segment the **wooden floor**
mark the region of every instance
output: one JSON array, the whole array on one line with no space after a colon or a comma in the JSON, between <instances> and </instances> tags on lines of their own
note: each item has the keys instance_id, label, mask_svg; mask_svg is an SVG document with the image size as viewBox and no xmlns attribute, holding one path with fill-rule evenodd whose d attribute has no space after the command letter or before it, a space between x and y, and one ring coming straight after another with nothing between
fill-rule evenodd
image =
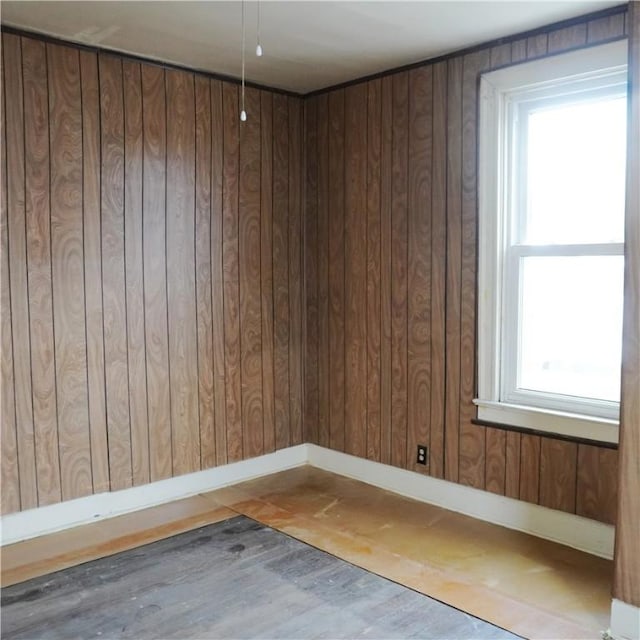
<instances>
[{"instance_id":1,"label":"wooden floor","mask_svg":"<svg viewBox=\"0 0 640 640\"><path fill-rule=\"evenodd\" d=\"M516 636L447 605L353 565L242 515L126 551L8 587L2 590L1 633L3 640L94 638L153 640L160 638L198 639L227 638L260 640L313 638L350 639L356 638L442 640L519 640Z\"/></svg>"},{"instance_id":2,"label":"wooden floor","mask_svg":"<svg viewBox=\"0 0 640 640\"><path fill-rule=\"evenodd\" d=\"M305 466L169 504L4 547L2 551L2 585L7 585L225 519L240 513L368 570L391 579L527 638L596 638L608 626L613 563L552 543L393 494L360 482Z\"/></svg>"}]
</instances>

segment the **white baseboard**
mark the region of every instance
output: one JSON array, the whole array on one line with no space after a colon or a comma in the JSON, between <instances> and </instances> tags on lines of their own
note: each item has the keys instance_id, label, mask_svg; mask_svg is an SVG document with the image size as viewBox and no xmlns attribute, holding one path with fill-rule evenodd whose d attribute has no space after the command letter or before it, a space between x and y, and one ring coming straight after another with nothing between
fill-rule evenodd
<instances>
[{"instance_id":1,"label":"white baseboard","mask_svg":"<svg viewBox=\"0 0 640 640\"><path fill-rule=\"evenodd\" d=\"M2 546L72 527L97 521L169 502L305 464L308 460L307 445L302 444L254 458L114 492L103 493L3 516L0 521L0 539Z\"/></svg>"},{"instance_id":2,"label":"white baseboard","mask_svg":"<svg viewBox=\"0 0 640 640\"><path fill-rule=\"evenodd\" d=\"M605 558L613 558L614 527L592 520L389 466L310 444L303 444L255 458L115 492L104 493L8 515L1 518L0 543L4 545L161 504L309 463L313 466L358 480L424 502L556 542Z\"/></svg>"},{"instance_id":3,"label":"white baseboard","mask_svg":"<svg viewBox=\"0 0 640 640\"><path fill-rule=\"evenodd\" d=\"M322 469L353 478L389 491L486 521L559 543L608 559L613 558L614 527L593 520L450 482L438 479L309 444L309 464Z\"/></svg>"},{"instance_id":4,"label":"white baseboard","mask_svg":"<svg viewBox=\"0 0 640 640\"><path fill-rule=\"evenodd\" d=\"M609 635L616 640L638 640L640 637L640 608L619 600L613 598L611 610L611 623Z\"/></svg>"}]
</instances>

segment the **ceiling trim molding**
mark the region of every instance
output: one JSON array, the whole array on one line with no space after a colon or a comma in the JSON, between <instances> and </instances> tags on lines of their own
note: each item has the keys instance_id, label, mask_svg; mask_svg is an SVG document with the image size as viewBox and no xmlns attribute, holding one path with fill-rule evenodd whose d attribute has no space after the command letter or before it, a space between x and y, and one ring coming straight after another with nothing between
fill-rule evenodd
<instances>
[{"instance_id":1,"label":"ceiling trim molding","mask_svg":"<svg viewBox=\"0 0 640 640\"><path fill-rule=\"evenodd\" d=\"M248 81L245 86L293 97L306 99L365 82L473 53L512 42L598 19L626 13L628 9L628 2L608 8L556 22L533 29L502 37L476 45L456 50L446 54L399 66L305 93L299 93ZM116 55L126 60L158 66L165 69L185 71L214 79L239 85L242 81L237 77L231 76L164 61L159 59L134 54L113 48L97 46L61 38L42 32L1 24L0 32L36 39L64 46L68 46L105 55ZM627 37L623 36L610 40L619 40ZM596 44L602 44L608 41L600 41ZM588 48L592 44L586 44L584 48Z\"/></svg>"},{"instance_id":2,"label":"ceiling trim molding","mask_svg":"<svg viewBox=\"0 0 640 640\"><path fill-rule=\"evenodd\" d=\"M304 97L309 98L357 84L425 66L448 60L505 44L581 24L594 20L627 13L628 3L608 8L556 22L533 29L502 37L476 45L456 50L449 53L367 75L348 81L306 93ZM600 45L609 42L628 38L623 36L599 41L594 45ZM587 43L582 48L587 48L595 44ZM544 54L544 58L555 54Z\"/></svg>"},{"instance_id":3,"label":"ceiling trim molding","mask_svg":"<svg viewBox=\"0 0 640 640\"><path fill-rule=\"evenodd\" d=\"M156 66L168 70L184 71L241 86L240 78L165 61L150 57L138 55L112 48L88 44L62 38L38 31L21 28L6 24L0 24L0 32L38 40L57 45L70 47L103 55L116 56L125 60ZM297 98L305 98L303 94L246 80L244 86Z\"/></svg>"}]
</instances>

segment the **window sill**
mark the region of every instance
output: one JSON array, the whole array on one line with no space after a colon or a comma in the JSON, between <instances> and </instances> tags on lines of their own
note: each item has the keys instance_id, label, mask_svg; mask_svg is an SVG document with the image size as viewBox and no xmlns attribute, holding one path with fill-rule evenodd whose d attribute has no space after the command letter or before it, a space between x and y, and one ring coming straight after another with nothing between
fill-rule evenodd
<instances>
[{"instance_id":1,"label":"window sill","mask_svg":"<svg viewBox=\"0 0 640 640\"><path fill-rule=\"evenodd\" d=\"M477 416L479 421L504 425L571 438L618 445L619 425L618 421L603 418L560 412L498 402L475 399L474 404L478 407Z\"/></svg>"}]
</instances>

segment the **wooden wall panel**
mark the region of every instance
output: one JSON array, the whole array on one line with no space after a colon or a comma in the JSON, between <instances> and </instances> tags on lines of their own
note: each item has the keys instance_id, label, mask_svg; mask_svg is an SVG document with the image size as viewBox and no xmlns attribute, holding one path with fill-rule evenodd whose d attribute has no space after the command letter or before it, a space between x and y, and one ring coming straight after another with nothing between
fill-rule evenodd
<instances>
[{"instance_id":1,"label":"wooden wall panel","mask_svg":"<svg viewBox=\"0 0 640 640\"><path fill-rule=\"evenodd\" d=\"M31 371L33 399L33 413L38 484L38 505L45 505L60 501L61 495L59 454L57 450L58 436L52 294L52 276L49 183L49 133L46 44L35 41L25 41L22 46L25 120L31 124L25 128L25 200L29 297L30 338L33 346L31 354Z\"/></svg>"},{"instance_id":2,"label":"wooden wall panel","mask_svg":"<svg viewBox=\"0 0 640 640\"><path fill-rule=\"evenodd\" d=\"M366 249L367 227L366 193L367 189L367 120L364 116L367 112L367 86L363 83L345 89L345 220L344 241L345 263L345 452L366 458L367 410L367 317L367 279Z\"/></svg>"},{"instance_id":3,"label":"wooden wall panel","mask_svg":"<svg viewBox=\"0 0 640 640\"><path fill-rule=\"evenodd\" d=\"M16 418L14 388L14 373L10 284L10 263L8 229L8 213L7 196L8 188L7 165L7 144L5 120L5 91L0 98L0 138L4 143L0 149L0 301L2 311L0 318L0 434L2 446L0 453L0 493L2 514L20 511L20 486L16 430ZM4 86L5 81L4 68L4 49L0 60L0 77Z\"/></svg>"},{"instance_id":4,"label":"wooden wall panel","mask_svg":"<svg viewBox=\"0 0 640 640\"><path fill-rule=\"evenodd\" d=\"M53 297L59 447L62 499L66 500L90 494L93 490L92 479L87 384L83 220L83 171L82 122L79 54L76 49L58 46L48 46L50 145L51 184L50 188ZM126 395L126 380L123 389Z\"/></svg>"},{"instance_id":5,"label":"wooden wall panel","mask_svg":"<svg viewBox=\"0 0 640 640\"><path fill-rule=\"evenodd\" d=\"M288 231L289 205L288 182L289 165L288 144L289 131L288 122L289 115L287 101L283 96L275 95L273 99L273 251L274 255L273 274L274 300L274 408L276 449L291 445L289 425L290 408L289 403L289 360L288 356L289 340L289 275L288 266L284 258L289 254L289 236Z\"/></svg>"},{"instance_id":6,"label":"wooden wall panel","mask_svg":"<svg viewBox=\"0 0 640 640\"><path fill-rule=\"evenodd\" d=\"M139 64L125 61L123 65L124 109L124 165L125 178L124 189L126 306L127 310L127 338L129 381L129 399L131 438L132 479L134 486L150 482L149 460L146 364L142 241L143 227L142 204L143 172L142 90Z\"/></svg>"},{"instance_id":7,"label":"wooden wall panel","mask_svg":"<svg viewBox=\"0 0 640 640\"><path fill-rule=\"evenodd\" d=\"M111 490L122 489L132 485L132 455L129 396L129 384L125 263L124 176L124 127L122 59L112 56L104 56L99 59L102 148L101 182L102 239L105 361L109 458Z\"/></svg>"},{"instance_id":8,"label":"wooden wall panel","mask_svg":"<svg viewBox=\"0 0 640 640\"><path fill-rule=\"evenodd\" d=\"M257 89L246 89L246 107L252 115L241 127L240 136L239 209L239 247L240 325L243 439L244 455L252 457L263 453L264 438L262 420L263 411L262 392L262 332L260 274L261 269L260 202L261 191L260 176L261 144L260 127L260 95Z\"/></svg>"},{"instance_id":9,"label":"wooden wall panel","mask_svg":"<svg viewBox=\"0 0 640 640\"><path fill-rule=\"evenodd\" d=\"M408 433L407 438L407 466L417 471L428 473L428 464L424 466L416 463L417 445L428 446L430 442L431 394L431 360L430 356L431 336L431 254L432 214L431 201L433 162L433 66L412 70L409 75L409 139L408 162L408 262L407 273L408 303L407 320L408 324L407 347L408 351L407 404Z\"/></svg>"},{"instance_id":10,"label":"wooden wall panel","mask_svg":"<svg viewBox=\"0 0 640 640\"><path fill-rule=\"evenodd\" d=\"M367 82L367 184L366 188L367 216L366 266L367 270L366 302L367 378L366 418L367 432L366 457L376 461L381 460L381 275L380 271L381 257L381 151L382 141L381 136L382 82L378 79Z\"/></svg>"},{"instance_id":11,"label":"wooden wall panel","mask_svg":"<svg viewBox=\"0 0 640 640\"><path fill-rule=\"evenodd\" d=\"M303 338L302 101L297 98L252 89L247 92L248 122L239 123L238 86L202 75L42 41L33 37L3 34L2 82L1 269L2 513L10 513L85 495L137 485L261 454L302 440Z\"/></svg>"},{"instance_id":12,"label":"wooden wall panel","mask_svg":"<svg viewBox=\"0 0 640 640\"><path fill-rule=\"evenodd\" d=\"M317 426L307 425L318 444L507 496L612 522L617 455L608 449L474 425L476 378L477 150L478 78L483 71L623 36L623 13L540 32L487 46L470 53L318 94L307 101L307 114L313 103L313 117L306 120L307 193L305 250L308 255L305 276L313 327L306 366L306 397L317 401ZM416 444L429 445L428 468L416 464ZM366 324L359 325L359 308L366 309Z\"/></svg>"},{"instance_id":13,"label":"wooden wall panel","mask_svg":"<svg viewBox=\"0 0 640 640\"><path fill-rule=\"evenodd\" d=\"M31 347L29 331L29 297L28 288L25 207L25 162L24 133L25 127L23 97L21 39L6 33L3 37L3 53L5 101L7 190L9 277L9 290L11 306L14 396L16 419L17 461L20 478L19 486L21 509L35 508L38 503L35 452L31 374Z\"/></svg>"},{"instance_id":14,"label":"wooden wall panel","mask_svg":"<svg viewBox=\"0 0 640 640\"><path fill-rule=\"evenodd\" d=\"M145 327L150 464L150 476L152 481L172 477L172 465L171 408L168 371L169 361L167 308L166 223L166 119L164 69L142 65L143 139L143 232Z\"/></svg>"}]
</instances>

